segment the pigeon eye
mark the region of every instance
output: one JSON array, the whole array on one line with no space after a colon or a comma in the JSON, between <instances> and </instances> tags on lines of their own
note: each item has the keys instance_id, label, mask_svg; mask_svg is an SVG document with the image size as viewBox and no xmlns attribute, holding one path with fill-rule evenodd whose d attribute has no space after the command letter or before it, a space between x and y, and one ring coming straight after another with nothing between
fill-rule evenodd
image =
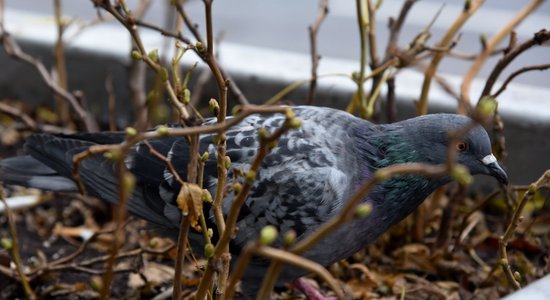
<instances>
[{"instance_id":1,"label":"pigeon eye","mask_svg":"<svg viewBox=\"0 0 550 300\"><path fill-rule=\"evenodd\" d=\"M468 150L468 144L464 142L461 142L456 145L456 149L460 152L462 152Z\"/></svg>"}]
</instances>

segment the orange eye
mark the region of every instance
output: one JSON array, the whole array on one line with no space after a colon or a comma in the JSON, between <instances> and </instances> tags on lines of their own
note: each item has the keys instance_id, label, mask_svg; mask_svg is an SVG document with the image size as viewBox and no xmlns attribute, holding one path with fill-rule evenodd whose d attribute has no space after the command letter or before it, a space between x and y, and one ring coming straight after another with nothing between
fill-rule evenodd
<instances>
[{"instance_id":1,"label":"orange eye","mask_svg":"<svg viewBox=\"0 0 550 300\"><path fill-rule=\"evenodd\" d=\"M464 142L461 142L456 145L456 149L461 152L466 151L468 148L468 144Z\"/></svg>"}]
</instances>

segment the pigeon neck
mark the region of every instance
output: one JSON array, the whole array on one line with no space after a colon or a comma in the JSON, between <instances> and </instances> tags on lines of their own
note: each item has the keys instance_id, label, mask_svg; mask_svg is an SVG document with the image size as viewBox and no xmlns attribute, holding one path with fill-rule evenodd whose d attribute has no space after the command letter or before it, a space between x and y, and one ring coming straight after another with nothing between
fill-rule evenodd
<instances>
[{"instance_id":1,"label":"pigeon neck","mask_svg":"<svg viewBox=\"0 0 550 300\"><path fill-rule=\"evenodd\" d=\"M370 232L366 236L370 239L374 239L392 225L402 220L421 204L423 200L439 187L450 181L449 177L437 179L429 178L418 175L398 175L377 185L365 200L373 205L373 215L362 222L373 223L359 226L363 228L369 228ZM360 127L356 131L356 140L357 154L360 158L361 165L359 170L360 184L371 178L376 170L395 164L418 162L427 162L427 158L423 157L406 131L406 127L398 124L371 126L370 132Z\"/></svg>"}]
</instances>

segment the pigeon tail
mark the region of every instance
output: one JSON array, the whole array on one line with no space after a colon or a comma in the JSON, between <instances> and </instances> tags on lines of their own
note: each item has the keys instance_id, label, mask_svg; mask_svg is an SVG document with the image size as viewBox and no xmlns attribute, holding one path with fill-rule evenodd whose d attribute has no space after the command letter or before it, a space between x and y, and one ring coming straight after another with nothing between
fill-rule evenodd
<instances>
[{"instance_id":1,"label":"pigeon tail","mask_svg":"<svg viewBox=\"0 0 550 300\"><path fill-rule=\"evenodd\" d=\"M6 184L24 186L39 189L60 192L78 192L77 187L73 180L60 175L54 170L38 160L29 155L24 156L14 157L0 161L0 181Z\"/></svg>"},{"instance_id":2,"label":"pigeon tail","mask_svg":"<svg viewBox=\"0 0 550 300\"><path fill-rule=\"evenodd\" d=\"M35 134L29 137L25 144L25 150L29 155L5 159L0 162L0 181L9 184L18 185L52 191L61 192L78 192L78 188L72 177L73 156L88 149L89 147L100 144L114 144L122 142L124 138L124 133L114 132L116 133L65 135ZM91 195L114 204L118 204L118 181L116 177L115 167L113 163L102 155L94 155L80 162L80 175L85 187L85 191ZM150 200L142 190L143 186L137 185L130 198L128 205L129 212L156 225L173 229L174 225L163 213L164 206L159 209L151 205Z\"/></svg>"}]
</instances>

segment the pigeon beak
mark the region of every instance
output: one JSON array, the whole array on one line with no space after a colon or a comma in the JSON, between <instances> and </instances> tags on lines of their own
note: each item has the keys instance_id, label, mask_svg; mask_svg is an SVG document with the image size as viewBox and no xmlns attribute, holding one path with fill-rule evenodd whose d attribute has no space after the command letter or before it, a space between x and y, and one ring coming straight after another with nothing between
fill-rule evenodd
<instances>
[{"instance_id":1,"label":"pigeon beak","mask_svg":"<svg viewBox=\"0 0 550 300\"><path fill-rule=\"evenodd\" d=\"M494 177L501 183L507 186L509 182L508 177L508 176L498 163L497 160L493 154L492 154L485 156L481 161L486 167L488 171L488 174Z\"/></svg>"}]
</instances>

